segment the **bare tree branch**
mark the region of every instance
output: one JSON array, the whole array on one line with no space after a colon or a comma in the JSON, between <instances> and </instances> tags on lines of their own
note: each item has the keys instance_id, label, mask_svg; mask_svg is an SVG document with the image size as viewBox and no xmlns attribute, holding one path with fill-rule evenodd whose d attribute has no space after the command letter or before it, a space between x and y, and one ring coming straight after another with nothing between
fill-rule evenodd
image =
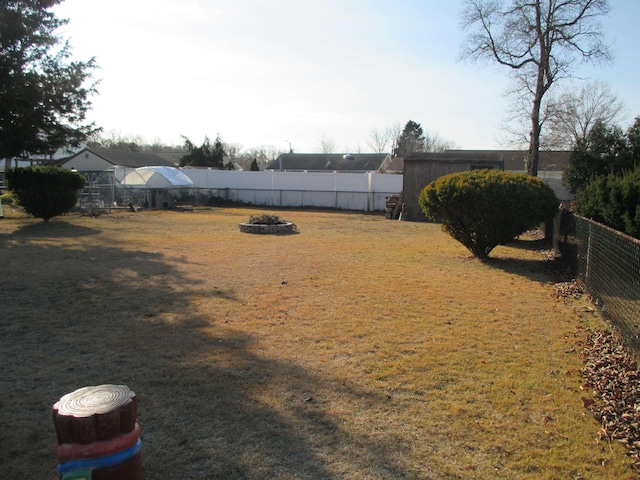
<instances>
[{"instance_id":1,"label":"bare tree branch","mask_svg":"<svg viewBox=\"0 0 640 480\"><path fill-rule=\"evenodd\" d=\"M607 61L612 58L608 48L604 43L602 32L598 19L609 12L608 0L465 0L461 25L469 34L463 47L462 57L475 61L490 60L509 68L517 84L529 94L528 110L530 124L529 135L530 162L527 169L530 174L537 175L542 126L553 111L544 101L545 96L558 80L570 76L577 61Z\"/></svg>"}]
</instances>

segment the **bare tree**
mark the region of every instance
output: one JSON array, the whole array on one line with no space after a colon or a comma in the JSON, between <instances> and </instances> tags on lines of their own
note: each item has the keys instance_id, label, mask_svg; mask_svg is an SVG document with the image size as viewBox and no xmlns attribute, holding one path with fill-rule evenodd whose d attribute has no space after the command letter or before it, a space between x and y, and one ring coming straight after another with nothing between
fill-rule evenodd
<instances>
[{"instance_id":1,"label":"bare tree","mask_svg":"<svg viewBox=\"0 0 640 480\"><path fill-rule=\"evenodd\" d=\"M554 100L550 103L550 107L548 144L553 147L569 149L581 142L585 143L594 126L599 122L605 125L615 125L624 111L624 104L615 95L608 84L600 81L594 81L587 84L577 91L570 89L565 90Z\"/></svg>"},{"instance_id":2,"label":"bare tree","mask_svg":"<svg viewBox=\"0 0 640 480\"><path fill-rule=\"evenodd\" d=\"M400 122L396 122L385 129L385 133L388 139L389 149L392 152L396 152L399 146L399 143L404 127Z\"/></svg>"},{"instance_id":3,"label":"bare tree","mask_svg":"<svg viewBox=\"0 0 640 480\"><path fill-rule=\"evenodd\" d=\"M90 137L89 141L86 143L90 146L95 146L115 150L125 150L137 152L142 151L145 143L142 136L133 134L123 134L114 130L109 130L109 131L99 133Z\"/></svg>"},{"instance_id":4,"label":"bare tree","mask_svg":"<svg viewBox=\"0 0 640 480\"><path fill-rule=\"evenodd\" d=\"M358 142L357 144L353 145L348 145L350 144L345 145L344 150L345 153L361 154L362 152L362 148Z\"/></svg>"},{"instance_id":5,"label":"bare tree","mask_svg":"<svg viewBox=\"0 0 640 480\"><path fill-rule=\"evenodd\" d=\"M225 159L227 162L231 162L240 166L244 168L245 164L244 166L240 161L240 154L242 149L242 145L238 143L227 143L225 142L223 147L225 152Z\"/></svg>"},{"instance_id":6,"label":"bare tree","mask_svg":"<svg viewBox=\"0 0 640 480\"><path fill-rule=\"evenodd\" d=\"M375 127L371 131L369 136L369 140L367 143L372 149L376 153L383 153L387 150L387 146L389 143L389 129L379 130Z\"/></svg>"},{"instance_id":7,"label":"bare tree","mask_svg":"<svg viewBox=\"0 0 640 480\"><path fill-rule=\"evenodd\" d=\"M615 95L608 84L600 81L587 82L580 90L570 87L565 89L557 96L548 95L543 100L540 111L540 123L541 127L540 144L540 149L570 149L580 141L586 141L590 131L598 121L606 125L616 124L624 110L624 104ZM529 126L530 122L527 110L530 104L529 99L515 84L513 89L507 92L511 105L507 119L502 128L506 131L509 137L505 143L514 145L520 148L528 143L529 139L525 133L530 130Z\"/></svg>"},{"instance_id":8,"label":"bare tree","mask_svg":"<svg viewBox=\"0 0 640 480\"><path fill-rule=\"evenodd\" d=\"M334 140L323 135L319 143L320 151L325 154L334 153L337 147L337 145L335 141Z\"/></svg>"},{"instance_id":9,"label":"bare tree","mask_svg":"<svg viewBox=\"0 0 640 480\"><path fill-rule=\"evenodd\" d=\"M455 142L442 138L438 133L427 131L424 132L424 152L443 152L446 150L458 148Z\"/></svg>"},{"instance_id":10,"label":"bare tree","mask_svg":"<svg viewBox=\"0 0 640 480\"><path fill-rule=\"evenodd\" d=\"M156 153L161 152L165 147L160 137L154 137L151 142L150 144L144 145L145 150Z\"/></svg>"},{"instance_id":11,"label":"bare tree","mask_svg":"<svg viewBox=\"0 0 640 480\"><path fill-rule=\"evenodd\" d=\"M282 153L275 146L269 145L262 145L242 152L237 152L234 161L244 169L249 170L254 159L259 165L265 165L275 160Z\"/></svg>"},{"instance_id":12,"label":"bare tree","mask_svg":"<svg viewBox=\"0 0 640 480\"><path fill-rule=\"evenodd\" d=\"M537 177L542 123L543 102L545 95L558 80L569 77L579 61L610 60L609 48L604 44L599 18L609 12L608 0L466 0L462 15L462 27L470 32L463 47L462 57L474 60L490 60L509 68L530 102L529 160L527 166L528 173Z\"/></svg>"}]
</instances>

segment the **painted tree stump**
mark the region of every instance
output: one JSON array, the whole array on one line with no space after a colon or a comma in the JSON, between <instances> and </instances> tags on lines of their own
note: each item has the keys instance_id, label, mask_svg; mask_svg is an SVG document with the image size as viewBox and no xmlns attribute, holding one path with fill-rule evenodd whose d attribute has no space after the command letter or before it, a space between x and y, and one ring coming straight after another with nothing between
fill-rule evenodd
<instances>
[{"instance_id":1,"label":"painted tree stump","mask_svg":"<svg viewBox=\"0 0 640 480\"><path fill-rule=\"evenodd\" d=\"M58 442L56 449L56 455L58 462L58 471L62 480L80 479L95 480L142 480L140 428L136 421L137 411L137 403L135 395L126 385L104 385L84 387L65 395L53 405L52 414Z\"/></svg>"}]
</instances>

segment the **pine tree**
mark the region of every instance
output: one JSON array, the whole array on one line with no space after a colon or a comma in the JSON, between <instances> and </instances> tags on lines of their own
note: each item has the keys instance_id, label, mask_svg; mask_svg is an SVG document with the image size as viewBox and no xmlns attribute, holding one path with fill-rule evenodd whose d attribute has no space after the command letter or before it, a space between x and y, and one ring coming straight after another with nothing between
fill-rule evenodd
<instances>
[{"instance_id":1,"label":"pine tree","mask_svg":"<svg viewBox=\"0 0 640 480\"><path fill-rule=\"evenodd\" d=\"M423 152L425 149L425 137L421 125L409 119L398 139L396 148L394 150L394 156L404 157L410 153L417 152Z\"/></svg>"},{"instance_id":2,"label":"pine tree","mask_svg":"<svg viewBox=\"0 0 640 480\"><path fill-rule=\"evenodd\" d=\"M31 154L50 154L64 146L76 146L90 134L97 131L94 124L85 121L87 111L92 106L88 98L96 92L94 84L87 86L92 70L96 67L95 58L85 62L70 60L71 52L69 44L56 34L56 30L66 24L67 20L59 19L50 10L62 0L10 0L0 2L0 118L0 158L9 158Z\"/></svg>"}]
</instances>

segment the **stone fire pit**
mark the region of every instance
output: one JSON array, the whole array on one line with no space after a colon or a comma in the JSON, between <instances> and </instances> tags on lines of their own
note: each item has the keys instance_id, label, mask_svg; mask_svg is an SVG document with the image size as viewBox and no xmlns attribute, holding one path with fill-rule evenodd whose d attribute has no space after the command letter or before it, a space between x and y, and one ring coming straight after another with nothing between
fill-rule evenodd
<instances>
[{"instance_id":1,"label":"stone fire pit","mask_svg":"<svg viewBox=\"0 0 640 480\"><path fill-rule=\"evenodd\" d=\"M239 231L244 233L263 234L279 234L294 233L296 230L296 225L275 215L266 214L255 216L251 216L248 222L240 223L239 226Z\"/></svg>"}]
</instances>

